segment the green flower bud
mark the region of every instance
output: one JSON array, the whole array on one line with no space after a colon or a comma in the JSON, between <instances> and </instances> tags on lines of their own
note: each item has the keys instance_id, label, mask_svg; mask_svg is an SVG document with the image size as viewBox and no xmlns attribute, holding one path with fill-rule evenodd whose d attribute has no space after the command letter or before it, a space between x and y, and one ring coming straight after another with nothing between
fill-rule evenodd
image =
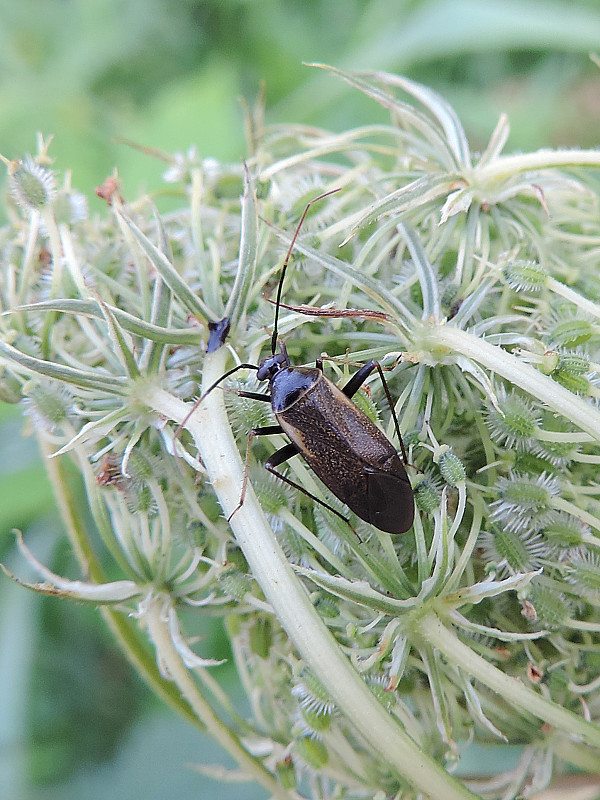
<instances>
[{"instance_id":1,"label":"green flower bud","mask_svg":"<svg viewBox=\"0 0 600 800\"><path fill-rule=\"evenodd\" d=\"M414 488L415 503L419 509L427 513L433 513L439 507L440 503L439 493L432 481L428 478L423 478Z\"/></svg>"},{"instance_id":2,"label":"green flower bud","mask_svg":"<svg viewBox=\"0 0 600 800\"><path fill-rule=\"evenodd\" d=\"M316 733L321 733L329 729L331 725L331 711L327 708L323 709L305 708L301 708L301 716L309 728Z\"/></svg>"},{"instance_id":3,"label":"green flower bud","mask_svg":"<svg viewBox=\"0 0 600 800\"><path fill-rule=\"evenodd\" d=\"M258 617L250 627L249 636L249 643L251 652L263 659L268 658L273 639L272 624L270 619L266 617Z\"/></svg>"},{"instance_id":4,"label":"green flower bud","mask_svg":"<svg viewBox=\"0 0 600 800\"><path fill-rule=\"evenodd\" d=\"M584 319L571 319L560 322L550 330L551 341L555 347L575 347L585 343L593 336L593 328L591 323Z\"/></svg>"},{"instance_id":5,"label":"green flower bud","mask_svg":"<svg viewBox=\"0 0 600 800\"><path fill-rule=\"evenodd\" d=\"M228 595L238 602L242 602L244 598L252 589L252 582L248 575L241 573L237 568L233 567L225 567L218 576L218 581L224 593Z\"/></svg>"}]
</instances>

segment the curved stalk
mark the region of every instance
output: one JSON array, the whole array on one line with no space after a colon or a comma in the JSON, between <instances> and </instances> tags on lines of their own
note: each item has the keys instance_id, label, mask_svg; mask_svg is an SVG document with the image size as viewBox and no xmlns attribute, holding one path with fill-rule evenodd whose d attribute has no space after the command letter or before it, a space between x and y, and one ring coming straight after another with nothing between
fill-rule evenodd
<instances>
[{"instance_id":1,"label":"curved stalk","mask_svg":"<svg viewBox=\"0 0 600 800\"><path fill-rule=\"evenodd\" d=\"M517 173L533 170L541 170L553 168L581 166L596 167L600 166L600 153L596 150L553 150L547 149L529 153L498 156L483 167L476 166L473 171L479 184L509 178Z\"/></svg>"}]
</instances>

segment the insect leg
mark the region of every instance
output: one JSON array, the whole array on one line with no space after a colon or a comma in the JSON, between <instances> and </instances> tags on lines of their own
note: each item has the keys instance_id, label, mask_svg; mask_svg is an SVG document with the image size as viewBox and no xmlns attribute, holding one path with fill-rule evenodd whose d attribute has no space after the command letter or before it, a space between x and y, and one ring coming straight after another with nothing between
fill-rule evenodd
<instances>
[{"instance_id":1,"label":"insect leg","mask_svg":"<svg viewBox=\"0 0 600 800\"><path fill-rule=\"evenodd\" d=\"M361 367L346 384L342 389L343 393L349 398L353 397L369 376L378 365L378 361L370 360Z\"/></svg>"},{"instance_id":2,"label":"insect leg","mask_svg":"<svg viewBox=\"0 0 600 800\"><path fill-rule=\"evenodd\" d=\"M265 463L264 468L283 482L299 491L330 511L344 521L361 542L362 540L354 528L344 515L327 503L317 497L300 485L276 470L275 468L286 461L298 452L296 447L292 442L274 453Z\"/></svg>"},{"instance_id":3,"label":"insect leg","mask_svg":"<svg viewBox=\"0 0 600 800\"><path fill-rule=\"evenodd\" d=\"M372 372L377 369L385 392L400 445L404 462L408 465L408 459L400 431L400 427L395 410L392 397L380 363L374 360L370 360L361 367L352 377L342 389L343 393L349 398L353 397Z\"/></svg>"},{"instance_id":4,"label":"insect leg","mask_svg":"<svg viewBox=\"0 0 600 800\"><path fill-rule=\"evenodd\" d=\"M240 390L236 390L235 392L238 396L251 399L260 401L271 402L271 396L268 394L259 393Z\"/></svg>"},{"instance_id":5,"label":"insect leg","mask_svg":"<svg viewBox=\"0 0 600 800\"><path fill-rule=\"evenodd\" d=\"M271 435L283 433L282 428L278 425L271 425L251 430L248 437L245 461L245 466L240 499L238 504L228 518L228 523L231 519L243 505L247 488L251 447L252 440L257 436L264 435ZM289 457L295 453L290 453ZM288 448L290 445L286 445Z\"/></svg>"}]
</instances>

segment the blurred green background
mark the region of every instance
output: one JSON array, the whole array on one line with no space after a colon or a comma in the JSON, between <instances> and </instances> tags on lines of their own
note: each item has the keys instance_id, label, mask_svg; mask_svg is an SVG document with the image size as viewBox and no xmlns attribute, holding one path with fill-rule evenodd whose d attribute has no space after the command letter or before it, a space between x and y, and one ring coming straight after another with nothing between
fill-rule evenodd
<instances>
[{"instance_id":1,"label":"blurred green background","mask_svg":"<svg viewBox=\"0 0 600 800\"><path fill-rule=\"evenodd\" d=\"M501 112L511 120L510 151L562 146L596 147L599 143L600 76L588 53L600 51L600 2L596 0L217 0L0 0L0 153L13 160L35 150L36 131L56 135L51 150L59 170L72 169L74 185L94 202L93 191L117 165L128 195L158 187L165 164L117 142L120 137L169 152L196 145L201 155L236 161L245 155L240 97L252 102L265 80L268 122L311 122L333 130L385 119L384 111L332 78L301 63L317 61L351 69L384 69L405 74L440 91L460 113L475 151L484 146ZM193 763L228 763L215 746L155 702L129 669L94 611L54 600L42 600L0 577L0 797L15 800L97 800L109 792L117 799L263 798L265 793L249 785L219 785L185 767ZM23 575L11 530L19 527L38 556L57 571L76 576L76 565L66 546L33 439L21 440L23 424L19 409L0 405L0 559ZM207 627L203 654L223 657L228 649L218 627ZM245 707L230 666L214 672Z\"/></svg>"}]
</instances>

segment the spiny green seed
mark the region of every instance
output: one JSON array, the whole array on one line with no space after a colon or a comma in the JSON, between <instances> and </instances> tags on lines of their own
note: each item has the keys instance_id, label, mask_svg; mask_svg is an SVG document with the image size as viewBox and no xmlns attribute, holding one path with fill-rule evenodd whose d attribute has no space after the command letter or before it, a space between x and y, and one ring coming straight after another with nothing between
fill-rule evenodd
<instances>
[{"instance_id":1,"label":"spiny green seed","mask_svg":"<svg viewBox=\"0 0 600 800\"><path fill-rule=\"evenodd\" d=\"M427 513L433 513L439 506L440 502L439 493L433 484L429 479L425 478L414 488L415 503L419 509Z\"/></svg>"},{"instance_id":2,"label":"spiny green seed","mask_svg":"<svg viewBox=\"0 0 600 800\"><path fill-rule=\"evenodd\" d=\"M536 611L539 624L544 627L553 628L558 628L562 626L569 615L569 610L563 595L552 588L536 585L533 589L530 595L529 600L533 605Z\"/></svg>"},{"instance_id":3,"label":"spiny green seed","mask_svg":"<svg viewBox=\"0 0 600 800\"><path fill-rule=\"evenodd\" d=\"M224 568L218 577L218 582L225 593L240 603L251 590L252 583L249 577L238 570L234 567Z\"/></svg>"},{"instance_id":4,"label":"spiny green seed","mask_svg":"<svg viewBox=\"0 0 600 800\"><path fill-rule=\"evenodd\" d=\"M509 286L518 292L523 291L537 292L541 290L545 285L548 276L546 270L538 262L525 260L520 260L507 265L504 269L504 276Z\"/></svg>"},{"instance_id":5,"label":"spiny green seed","mask_svg":"<svg viewBox=\"0 0 600 800\"><path fill-rule=\"evenodd\" d=\"M275 770L280 783L284 790L294 790L297 785L296 771L291 760L286 759L285 761L277 763Z\"/></svg>"},{"instance_id":6,"label":"spiny green seed","mask_svg":"<svg viewBox=\"0 0 600 800\"><path fill-rule=\"evenodd\" d=\"M517 475L515 479L506 485L500 494L503 499L521 507L535 509L548 507L550 500L550 495L545 487L526 482L520 482Z\"/></svg>"},{"instance_id":7,"label":"spiny green seed","mask_svg":"<svg viewBox=\"0 0 600 800\"><path fill-rule=\"evenodd\" d=\"M501 559L505 560L512 571L516 573L530 571L532 566L531 561L531 557L525 542L517 533L505 530L495 532L494 537L494 544L497 552Z\"/></svg>"},{"instance_id":8,"label":"spiny green seed","mask_svg":"<svg viewBox=\"0 0 600 800\"><path fill-rule=\"evenodd\" d=\"M568 371L557 370L552 376L557 382L570 391L576 394L589 395L591 386L589 380L582 375L574 374Z\"/></svg>"},{"instance_id":9,"label":"spiny green seed","mask_svg":"<svg viewBox=\"0 0 600 800\"><path fill-rule=\"evenodd\" d=\"M503 444L511 448L517 445L525 446L534 435L540 421L540 416L528 402L515 392L505 395L500 395L498 399L499 408L490 405L487 411L486 422L493 440L499 444Z\"/></svg>"},{"instance_id":10,"label":"spiny green seed","mask_svg":"<svg viewBox=\"0 0 600 800\"><path fill-rule=\"evenodd\" d=\"M527 473L533 475L538 475L543 472L551 472L555 469L550 461L540 456L526 451L516 453L513 466L514 471L518 473Z\"/></svg>"},{"instance_id":11,"label":"spiny green seed","mask_svg":"<svg viewBox=\"0 0 600 800\"><path fill-rule=\"evenodd\" d=\"M571 353L569 354L561 354L559 357L557 369L560 371L564 371L579 375L584 374L590 371L590 364L588 359L583 356Z\"/></svg>"},{"instance_id":12,"label":"spiny green seed","mask_svg":"<svg viewBox=\"0 0 600 800\"><path fill-rule=\"evenodd\" d=\"M320 616L325 619L333 619L339 616L339 610L337 602L331 598L323 596L319 596L314 605Z\"/></svg>"},{"instance_id":13,"label":"spiny green seed","mask_svg":"<svg viewBox=\"0 0 600 800\"><path fill-rule=\"evenodd\" d=\"M591 323L586 320L580 320L574 319L561 322L550 330L550 335L553 345L557 347L575 347L583 344L589 340L593 334L593 329Z\"/></svg>"},{"instance_id":14,"label":"spiny green seed","mask_svg":"<svg viewBox=\"0 0 600 800\"><path fill-rule=\"evenodd\" d=\"M440 472L445 481L451 486L456 486L466 480L466 472L464 466L459 458L450 449L440 455L439 462L439 466Z\"/></svg>"},{"instance_id":15,"label":"spiny green seed","mask_svg":"<svg viewBox=\"0 0 600 800\"><path fill-rule=\"evenodd\" d=\"M318 679L308 670L304 670L302 674L302 679L306 688L306 693L311 695L322 703L330 703L330 696Z\"/></svg>"},{"instance_id":16,"label":"spiny green seed","mask_svg":"<svg viewBox=\"0 0 600 800\"><path fill-rule=\"evenodd\" d=\"M580 557L572 559L571 566L572 571L569 575L568 581L575 585L581 592L587 596L600 596L600 560L596 557L585 558Z\"/></svg>"},{"instance_id":17,"label":"spiny green seed","mask_svg":"<svg viewBox=\"0 0 600 800\"><path fill-rule=\"evenodd\" d=\"M148 486L142 485L138 483L128 482L126 498L127 506L132 514L153 514L156 510L156 501L153 494Z\"/></svg>"},{"instance_id":18,"label":"spiny green seed","mask_svg":"<svg viewBox=\"0 0 600 800\"><path fill-rule=\"evenodd\" d=\"M272 623L267 617L259 617L250 628L249 635L249 644L251 652L263 659L267 659L269 655L273 639Z\"/></svg>"},{"instance_id":19,"label":"spiny green seed","mask_svg":"<svg viewBox=\"0 0 600 800\"><path fill-rule=\"evenodd\" d=\"M526 438L530 437L534 434L537 423L537 419L535 414L529 405L521 398L514 394L506 398L506 401L501 404L501 409L504 413L503 423L516 435L522 438Z\"/></svg>"},{"instance_id":20,"label":"spiny green seed","mask_svg":"<svg viewBox=\"0 0 600 800\"><path fill-rule=\"evenodd\" d=\"M152 478L155 474L155 465L144 455L142 448L139 447L132 450L128 462L127 471L134 480L142 483Z\"/></svg>"},{"instance_id":21,"label":"spiny green seed","mask_svg":"<svg viewBox=\"0 0 600 800\"><path fill-rule=\"evenodd\" d=\"M573 523L565 522L555 522L544 528L542 532L544 537L552 544L561 548L567 549L580 546L583 542L583 532L580 524L574 520Z\"/></svg>"},{"instance_id":22,"label":"spiny green seed","mask_svg":"<svg viewBox=\"0 0 600 800\"><path fill-rule=\"evenodd\" d=\"M40 210L50 202L55 194L55 182L52 172L43 168L29 159L17 165L9 176L11 191L15 200L22 208L32 210Z\"/></svg>"},{"instance_id":23,"label":"spiny green seed","mask_svg":"<svg viewBox=\"0 0 600 800\"><path fill-rule=\"evenodd\" d=\"M300 712L304 720L310 729L316 733L321 733L329 729L331 725L331 711L327 708L322 708L318 709L301 707Z\"/></svg>"},{"instance_id":24,"label":"spiny green seed","mask_svg":"<svg viewBox=\"0 0 600 800\"><path fill-rule=\"evenodd\" d=\"M68 418L72 400L71 396L63 387L45 383L38 383L31 387L28 394L29 399L39 415L43 419L53 427L58 426Z\"/></svg>"}]
</instances>

